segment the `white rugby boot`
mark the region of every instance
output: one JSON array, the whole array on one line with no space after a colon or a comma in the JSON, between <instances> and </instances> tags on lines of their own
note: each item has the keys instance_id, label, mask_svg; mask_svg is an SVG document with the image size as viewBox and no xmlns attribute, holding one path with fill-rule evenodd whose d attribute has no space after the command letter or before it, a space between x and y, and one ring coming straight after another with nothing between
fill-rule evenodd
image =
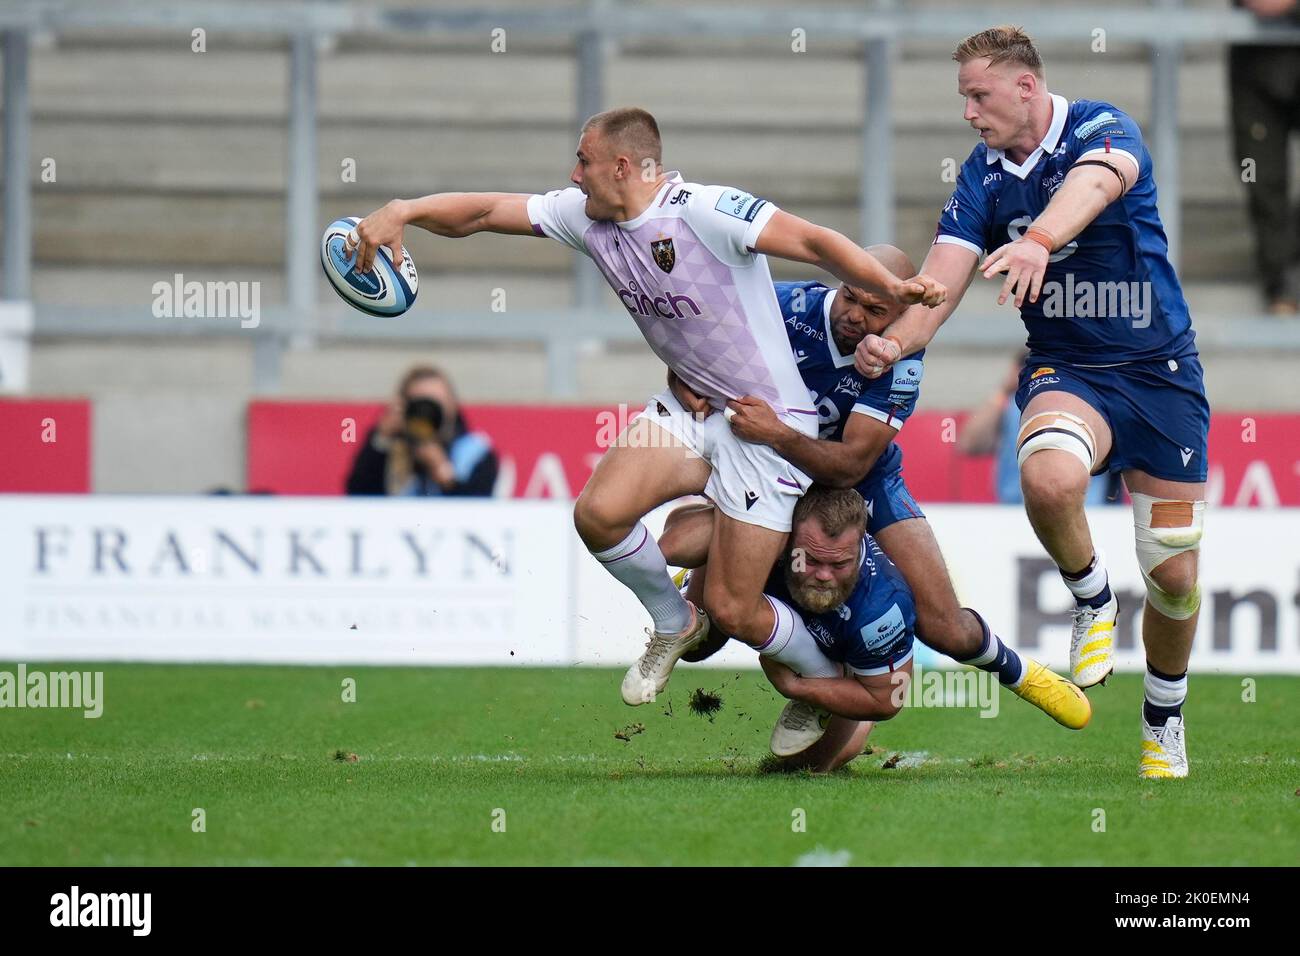
<instances>
[{"instance_id":1,"label":"white rugby boot","mask_svg":"<svg viewBox=\"0 0 1300 956\"><path fill-rule=\"evenodd\" d=\"M687 601L692 610L692 625L679 635L663 635L647 630L649 637L645 651L627 671L621 686L622 698L627 705L636 706L653 701L666 686L675 665L682 655L699 645L707 636L710 627L707 612Z\"/></svg>"},{"instance_id":2,"label":"white rugby boot","mask_svg":"<svg viewBox=\"0 0 1300 956\"><path fill-rule=\"evenodd\" d=\"M1087 688L1102 682L1113 672L1113 658L1115 627L1119 611L1118 602L1113 593L1111 599L1103 607L1078 606L1072 610L1073 623L1069 655L1069 660L1072 682L1080 688Z\"/></svg>"},{"instance_id":3,"label":"white rugby boot","mask_svg":"<svg viewBox=\"0 0 1300 956\"><path fill-rule=\"evenodd\" d=\"M1142 751L1138 775L1143 779L1184 778L1188 775L1184 720L1181 716L1169 718L1164 727L1152 727L1142 715L1143 730Z\"/></svg>"},{"instance_id":4,"label":"white rugby boot","mask_svg":"<svg viewBox=\"0 0 1300 956\"><path fill-rule=\"evenodd\" d=\"M786 704L773 729L770 742L770 750L779 757L788 757L802 752L817 742L825 733L831 714L803 701L791 700Z\"/></svg>"}]
</instances>

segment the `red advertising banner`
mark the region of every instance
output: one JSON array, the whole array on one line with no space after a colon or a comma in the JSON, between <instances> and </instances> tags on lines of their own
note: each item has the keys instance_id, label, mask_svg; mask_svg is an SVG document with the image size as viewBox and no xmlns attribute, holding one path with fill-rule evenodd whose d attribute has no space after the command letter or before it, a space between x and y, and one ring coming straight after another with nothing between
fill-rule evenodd
<instances>
[{"instance_id":1,"label":"red advertising banner","mask_svg":"<svg viewBox=\"0 0 1300 956\"><path fill-rule=\"evenodd\" d=\"M572 498L583 487L600 455L639 407L470 405L464 411L471 428L489 435L503 464L497 492L508 498ZM340 495L353 457L384 408L381 403L346 403L259 401L250 404L248 439L248 490L310 495ZM1211 504L1243 506L1300 505L1300 414L1219 413L1213 417L1210 438L1210 464L1207 497ZM955 443L965 412L916 412L899 435L904 454L904 476L920 502L994 502L993 458L962 456Z\"/></svg>"},{"instance_id":2,"label":"red advertising banner","mask_svg":"<svg viewBox=\"0 0 1300 956\"><path fill-rule=\"evenodd\" d=\"M91 404L85 399L3 398L0 402L0 493L88 493L91 489Z\"/></svg>"}]
</instances>

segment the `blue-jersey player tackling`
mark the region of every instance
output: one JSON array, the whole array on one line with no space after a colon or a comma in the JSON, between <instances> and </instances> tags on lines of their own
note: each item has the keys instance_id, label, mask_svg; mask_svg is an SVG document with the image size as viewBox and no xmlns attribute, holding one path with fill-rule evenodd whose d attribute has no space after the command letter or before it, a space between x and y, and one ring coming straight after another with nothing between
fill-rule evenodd
<instances>
[{"instance_id":1,"label":"blue-jersey player tackling","mask_svg":"<svg viewBox=\"0 0 1300 956\"><path fill-rule=\"evenodd\" d=\"M1021 414L1018 459L1028 518L1077 601L1070 651L1071 678L1082 687L1099 683L1110 673L1117 606L1082 507L1090 474L1120 471L1133 501L1137 559L1147 588L1142 630L1147 662L1139 771L1143 778L1187 776L1187 757L1181 706L1187 694L1186 671L1198 613L1197 557L1203 522L1209 413L1186 302L1167 254L1167 242L1157 210L1151 158L1134 120L1113 104L1049 94L1041 58L1029 37L1015 27L996 27L965 39L954 52L966 121L981 135L942 214L924 270L952 289L946 305L929 317L909 310L881 336L868 335L859 346L854 363L866 375L876 375L928 343L960 301L977 265L986 279L1005 273L999 304L1012 297L1027 327L1029 352L1016 398Z\"/></svg>"},{"instance_id":2,"label":"blue-jersey player tackling","mask_svg":"<svg viewBox=\"0 0 1300 956\"><path fill-rule=\"evenodd\" d=\"M774 286L801 377L819 414L819 436L803 438L780 422L766 402L748 398L735 402L730 426L743 439L771 446L824 487L854 488L865 502L867 529L901 574L915 603L920 640L952 658L995 673L1013 692L1047 712L1062 724L1076 729L1086 725L1091 712L1084 695L1038 662L1021 657L1001 642L977 612L960 606L932 531L901 477L902 452L893 439L915 408L923 372L923 349L896 364L889 375L870 380L854 368L854 348L869 331L882 332L903 310L849 284L832 288L818 282L778 282ZM670 515L660 544L671 563L696 568L709 539L707 507L689 506ZM800 725L813 732L817 693L800 698L781 716L788 732L773 737L778 754L782 736L806 740ZM907 255L891 245L870 246L871 255L897 274L912 269ZM719 633L683 659L699 661L721 647L727 635ZM685 406L702 408L702 403L677 382L673 389ZM688 594L703 585L697 573ZM830 705L824 709L844 715Z\"/></svg>"}]
</instances>

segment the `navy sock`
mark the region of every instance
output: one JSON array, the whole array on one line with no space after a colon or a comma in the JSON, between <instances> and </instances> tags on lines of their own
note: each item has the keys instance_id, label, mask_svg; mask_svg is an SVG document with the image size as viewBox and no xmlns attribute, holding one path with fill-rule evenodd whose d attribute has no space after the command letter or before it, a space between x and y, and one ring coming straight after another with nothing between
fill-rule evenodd
<instances>
[{"instance_id":1,"label":"navy sock","mask_svg":"<svg viewBox=\"0 0 1300 956\"><path fill-rule=\"evenodd\" d=\"M1020 680L1023 670L1023 664L1018 654L1006 646L997 635L993 633L981 615L969 608L963 608L975 617L982 630L983 636L980 650L976 655L961 662L998 675L999 682L1003 684L1013 684Z\"/></svg>"}]
</instances>

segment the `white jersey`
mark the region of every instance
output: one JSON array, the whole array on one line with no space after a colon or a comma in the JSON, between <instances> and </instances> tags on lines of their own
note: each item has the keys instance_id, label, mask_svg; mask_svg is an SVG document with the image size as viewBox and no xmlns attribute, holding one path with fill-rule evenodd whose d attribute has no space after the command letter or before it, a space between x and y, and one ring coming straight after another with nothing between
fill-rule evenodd
<instances>
[{"instance_id":1,"label":"white jersey","mask_svg":"<svg viewBox=\"0 0 1300 956\"><path fill-rule=\"evenodd\" d=\"M586 195L574 187L530 197L527 208L535 233L558 240L593 259L640 328L653 351L684 383L719 409L729 400L753 394L806 433L816 427L816 414L795 363L765 257L754 252L754 244L777 208L767 201L731 187L685 183L672 172L644 213L627 222L594 222L585 213Z\"/></svg>"}]
</instances>

